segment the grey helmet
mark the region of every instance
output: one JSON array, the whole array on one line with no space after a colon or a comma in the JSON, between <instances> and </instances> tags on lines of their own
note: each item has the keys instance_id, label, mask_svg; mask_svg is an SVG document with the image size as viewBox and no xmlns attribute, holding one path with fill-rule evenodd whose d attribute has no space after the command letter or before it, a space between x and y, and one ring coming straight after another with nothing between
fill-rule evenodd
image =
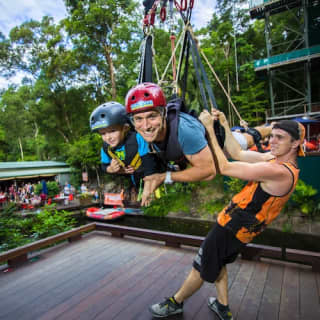
<instances>
[{"instance_id":1,"label":"grey helmet","mask_svg":"<svg viewBox=\"0 0 320 320\"><path fill-rule=\"evenodd\" d=\"M99 106L94 110L90 116L90 125L91 131L95 132L101 129L106 128L113 125L123 125L129 121L126 115L126 111L124 106L120 103L111 101L103 104Z\"/></svg>"}]
</instances>

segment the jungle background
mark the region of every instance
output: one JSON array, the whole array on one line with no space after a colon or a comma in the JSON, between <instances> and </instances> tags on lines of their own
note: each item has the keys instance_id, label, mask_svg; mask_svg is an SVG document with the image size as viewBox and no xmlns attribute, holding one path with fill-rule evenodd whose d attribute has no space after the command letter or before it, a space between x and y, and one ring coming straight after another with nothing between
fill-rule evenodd
<instances>
[{"instance_id":1,"label":"jungle background","mask_svg":"<svg viewBox=\"0 0 320 320\"><path fill-rule=\"evenodd\" d=\"M86 171L90 181L114 179L100 173L100 158L101 138L96 134L91 134L89 126L89 116L98 105L111 100L124 104L124 98L128 90L137 83L140 66L140 48L143 37L141 8L134 0L64 0L68 16L55 24L51 17L45 15L40 22L31 20L13 28L7 37L0 33L0 73L8 79L21 71L26 75L19 85L12 85L0 91L0 161L23 161L46 160L65 161L76 169L73 184L81 183L81 172ZM265 123L265 112L269 107L267 82L262 78L257 78L253 66L253 61L266 56L263 20L251 20L248 11L245 7L246 1L218 0L212 17L207 26L195 32L202 50L206 55L232 99L242 117L252 126ZM149 212L159 212L165 207L169 208L170 194L175 194L172 204L177 212L185 211L186 197L179 202L176 193L185 197L191 196L191 203L200 203L199 212L216 212L228 199L225 181L221 177L214 182L185 185L179 184L167 189L167 196L155 201ZM171 56L170 35L166 23L160 24L158 19L154 32L155 60L161 75ZM301 23L289 13L285 13L280 16L272 15L273 35L279 43L289 40L286 26ZM227 114L231 125L238 125L239 121L209 69L207 71L219 108ZM186 98L187 106L201 112L202 106L195 71L191 66L188 75L188 89ZM175 31L177 39L183 28L183 24L176 16ZM306 214L313 215L320 210L315 205L305 210ZM315 191L306 192L307 186L302 186L303 193L312 198ZM191 215L194 211L191 204L188 208ZM229 184L227 190L231 192L235 191ZM172 72L168 73L168 80L172 80Z\"/></svg>"}]
</instances>

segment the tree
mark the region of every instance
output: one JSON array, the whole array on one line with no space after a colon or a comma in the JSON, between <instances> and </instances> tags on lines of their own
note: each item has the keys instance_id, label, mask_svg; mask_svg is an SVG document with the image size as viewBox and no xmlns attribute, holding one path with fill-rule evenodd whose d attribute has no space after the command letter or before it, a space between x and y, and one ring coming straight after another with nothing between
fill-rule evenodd
<instances>
[{"instance_id":1,"label":"tree","mask_svg":"<svg viewBox=\"0 0 320 320\"><path fill-rule=\"evenodd\" d=\"M112 101L117 99L116 77L117 68L120 67L117 63L118 56L127 51L129 42L137 40L138 25L137 21L138 15L135 9L137 5L134 1L122 0L118 1L112 0L86 0L80 1L64 0L70 16L64 21L67 31L71 37L74 46L78 52L78 56L84 68L88 69L89 77L100 78L99 85L103 87L104 96L111 97Z\"/></svg>"},{"instance_id":2,"label":"tree","mask_svg":"<svg viewBox=\"0 0 320 320\"><path fill-rule=\"evenodd\" d=\"M201 38L201 46L220 79L223 85L231 98L236 104L237 109L242 117L253 125L262 120L264 115L263 111L267 104L265 97L265 83L256 78L253 68L253 59L257 57L264 48L263 34L258 34L254 26L249 23L249 17L248 12L243 9L232 0L217 1L217 9L207 26L199 31ZM234 113L229 103L220 87L210 71L207 71L212 82L218 106L223 111L229 115L229 120L232 126ZM258 40L259 47L256 47L256 43L249 41L252 39ZM252 109L254 106L255 117L252 117Z\"/></svg>"},{"instance_id":3,"label":"tree","mask_svg":"<svg viewBox=\"0 0 320 320\"><path fill-rule=\"evenodd\" d=\"M1 123L4 129L5 141L9 144L10 148L10 153L17 157L21 160L25 160L24 159L25 152L24 151L26 138L31 134L32 130L31 119L29 113L30 92L28 87L22 87L16 90L12 87L4 93L0 101L1 111ZM8 155L8 156L10 160L10 155Z\"/></svg>"}]
</instances>

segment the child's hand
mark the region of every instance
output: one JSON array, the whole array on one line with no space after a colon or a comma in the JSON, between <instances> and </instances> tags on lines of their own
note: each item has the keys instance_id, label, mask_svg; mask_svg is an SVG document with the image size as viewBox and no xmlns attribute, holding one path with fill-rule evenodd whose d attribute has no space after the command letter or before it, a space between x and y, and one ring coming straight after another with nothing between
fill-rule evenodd
<instances>
[{"instance_id":1,"label":"child's hand","mask_svg":"<svg viewBox=\"0 0 320 320\"><path fill-rule=\"evenodd\" d=\"M128 174L133 174L135 170L132 166L128 166L124 168L125 173Z\"/></svg>"},{"instance_id":2,"label":"child's hand","mask_svg":"<svg viewBox=\"0 0 320 320\"><path fill-rule=\"evenodd\" d=\"M116 173L120 171L121 167L119 163L116 159L112 159L112 160L108 168L108 172L111 173Z\"/></svg>"}]
</instances>

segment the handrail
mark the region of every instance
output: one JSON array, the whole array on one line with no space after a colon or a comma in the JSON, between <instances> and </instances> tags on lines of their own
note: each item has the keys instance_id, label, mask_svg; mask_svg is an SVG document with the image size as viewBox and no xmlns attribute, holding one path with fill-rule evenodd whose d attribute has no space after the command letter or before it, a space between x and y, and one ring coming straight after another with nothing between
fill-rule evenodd
<instances>
[{"instance_id":1,"label":"handrail","mask_svg":"<svg viewBox=\"0 0 320 320\"><path fill-rule=\"evenodd\" d=\"M0 263L8 261L9 266L18 264L27 260L28 253L63 240L76 238L84 232L97 231L110 232L112 236L117 237L131 236L132 237L142 238L165 242L165 246L178 247L183 245L199 247L204 239L204 237L166 232L154 230L123 226L96 222L88 224L54 236L44 239L38 241L0 254ZM320 253L316 252L306 251L255 244L250 243L245 246L241 252L242 259L253 260L258 260L262 257L311 265L313 271L320 272Z\"/></svg>"},{"instance_id":2,"label":"handrail","mask_svg":"<svg viewBox=\"0 0 320 320\"><path fill-rule=\"evenodd\" d=\"M42 248L56 243L63 240L70 239L80 235L84 232L94 231L96 227L95 223L91 223L62 233L31 243L24 246L13 249L0 254L0 263L12 260L18 257L23 256L25 257L28 253Z\"/></svg>"}]
</instances>

